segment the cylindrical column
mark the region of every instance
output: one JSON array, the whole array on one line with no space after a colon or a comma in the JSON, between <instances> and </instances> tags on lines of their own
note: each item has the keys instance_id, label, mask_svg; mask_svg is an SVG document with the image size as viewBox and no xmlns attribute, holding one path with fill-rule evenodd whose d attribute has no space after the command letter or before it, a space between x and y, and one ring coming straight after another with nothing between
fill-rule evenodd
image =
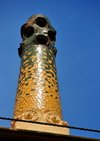
<instances>
[{"instance_id":1,"label":"cylindrical column","mask_svg":"<svg viewBox=\"0 0 100 141\"><path fill-rule=\"evenodd\" d=\"M62 120L62 113L60 101L58 83L56 70L56 66L55 59L57 51L54 45L56 39L55 34L56 36L56 32L55 30L51 25L47 17L43 16L45 15L37 14L39 15L34 15L28 19L28 21L22 26L21 31L21 35L23 39L22 43L20 44L20 48L18 49L19 55L21 58L20 72L19 77L17 91L15 104L14 113L13 117L16 119L20 119L50 123L64 125L68 125L63 121Z\"/></svg>"},{"instance_id":2,"label":"cylindrical column","mask_svg":"<svg viewBox=\"0 0 100 141\"><path fill-rule=\"evenodd\" d=\"M25 48L24 52L21 58L21 62L19 79L17 91L16 101L15 106L14 113L14 117L21 115L24 112L28 110L32 110L34 108L39 109L44 112L44 111L48 110L52 111L57 114L61 117L61 108L59 94L57 77L56 72L55 58L55 54L54 50L55 48L51 46L51 47L43 45L37 45L29 44L28 46L24 46Z\"/></svg>"}]
</instances>

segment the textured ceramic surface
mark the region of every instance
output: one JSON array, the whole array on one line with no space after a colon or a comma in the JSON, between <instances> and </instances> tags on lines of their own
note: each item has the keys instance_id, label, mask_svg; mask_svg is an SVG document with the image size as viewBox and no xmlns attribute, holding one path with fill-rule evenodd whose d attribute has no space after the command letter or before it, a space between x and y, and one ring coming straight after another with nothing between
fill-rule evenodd
<instances>
[{"instance_id":1,"label":"textured ceramic surface","mask_svg":"<svg viewBox=\"0 0 100 141\"><path fill-rule=\"evenodd\" d=\"M16 117L20 115L29 110L35 109L39 109L42 113L43 112L47 110L54 112L56 114L61 118L62 118L61 107L59 93L58 83L56 70L56 66L55 59L57 50L54 46L54 44L56 40L56 32L54 28L52 27L48 18L43 15L39 14L30 17L26 23L21 27L21 35L23 40L21 44L20 43L20 48L18 49L19 55L21 58L20 72L19 76L17 92L16 97L14 112L14 117Z\"/></svg>"}]
</instances>

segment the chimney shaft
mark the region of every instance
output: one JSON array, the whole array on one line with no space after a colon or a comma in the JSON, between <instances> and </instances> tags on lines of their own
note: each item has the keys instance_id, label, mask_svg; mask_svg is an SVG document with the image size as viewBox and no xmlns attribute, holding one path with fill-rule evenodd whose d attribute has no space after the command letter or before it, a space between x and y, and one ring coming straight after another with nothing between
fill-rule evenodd
<instances>
[{"instance_id":1,"label":"chimney shaft","mask_svg":"<svg viewBox=\"0 0 100 141\"><path fill-rule=\"evenodd\" d=\"M59 92L57 76L56 69L55 57L56 57L57 50L54 45L54 44L56 40L56 32L54 28L52 27L48 18L43 15L39 14L30 17L26 23L21 27L21 35L23 40L18 51L19 55L21 59L20 71L17 90L15 105L13 118L17 119L28 120L32 121L48 123L62 125L68 125L66 122L62 121L62 112L61 108ZM14 121L12 124L14 128Z\"/></svg>"}]
</instances>

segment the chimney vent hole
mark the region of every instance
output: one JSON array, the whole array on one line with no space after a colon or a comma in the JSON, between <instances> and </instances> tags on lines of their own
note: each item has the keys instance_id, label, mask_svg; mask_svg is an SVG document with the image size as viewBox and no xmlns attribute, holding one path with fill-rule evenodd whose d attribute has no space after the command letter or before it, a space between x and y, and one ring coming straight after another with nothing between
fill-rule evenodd
<instances>
[{"instance_id":1,"label":"chimney vent hole","mask_svg":"<svg viewBox=\"0 0 100 141\"><path fill-rule=\"evenodd\" d=\"M47 20L46 22L45 18L39 17L36 19L36 24L41 27L46 27L47 25Z\"/></svg>"},{"instance_id":2,"label":"chimney vent hole","mask_svg":"<svg viewBox=\"0 0 100 141\"><path fill-rule=\"evenodd\" d=\"M47 37L43 35L40 35L36 37L37 44L38 43L43 45L47 45L48 41L48 38Z\"/></svg>"}]
</instances>

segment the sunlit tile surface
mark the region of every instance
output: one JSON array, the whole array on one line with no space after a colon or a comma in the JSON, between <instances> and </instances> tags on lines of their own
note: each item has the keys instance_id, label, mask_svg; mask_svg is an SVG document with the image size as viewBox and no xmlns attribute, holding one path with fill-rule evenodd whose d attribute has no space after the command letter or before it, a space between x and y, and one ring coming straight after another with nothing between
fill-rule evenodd
<instances>
[{"instance_id":1,"label":"sunlit tile surface","mask_svg":"<svg viewBox=\"0 0 100 141\"><path fill-rule=\"evenodd\" d=\"M56 72L55 55L56 57L55 51L56 53L56 49L54 46L54 42L51 35L48 34L48 36L46 35L48 42L44 41L42 44L40 39L38 42L38 38L36 42L36 37L42 33L44 36L42 37L45 39L44 37L45 32L47 34L49 30L49 29L53 31L55 29L53 29L47 19L47 26L45 27L40 27L34 22L37 17L34 17L34 16L30 18L28 22L27 22L29 26L34 27L35 32L31 35L31 32L24 36L30 36L23 39L24 46L23 44L23 49L21 53L21 61L19 78L18 83L16 98L14 112L14 117L16 117L20 115L24 112L28 110L32 110L34 108L42 110L40 111L50 110L62 117L61 110L60 100L59 93L57 76ZM32 19L33 21L30 20ZM36 35L35 33L36 31Z\"/></svg>"}]
</instances>

